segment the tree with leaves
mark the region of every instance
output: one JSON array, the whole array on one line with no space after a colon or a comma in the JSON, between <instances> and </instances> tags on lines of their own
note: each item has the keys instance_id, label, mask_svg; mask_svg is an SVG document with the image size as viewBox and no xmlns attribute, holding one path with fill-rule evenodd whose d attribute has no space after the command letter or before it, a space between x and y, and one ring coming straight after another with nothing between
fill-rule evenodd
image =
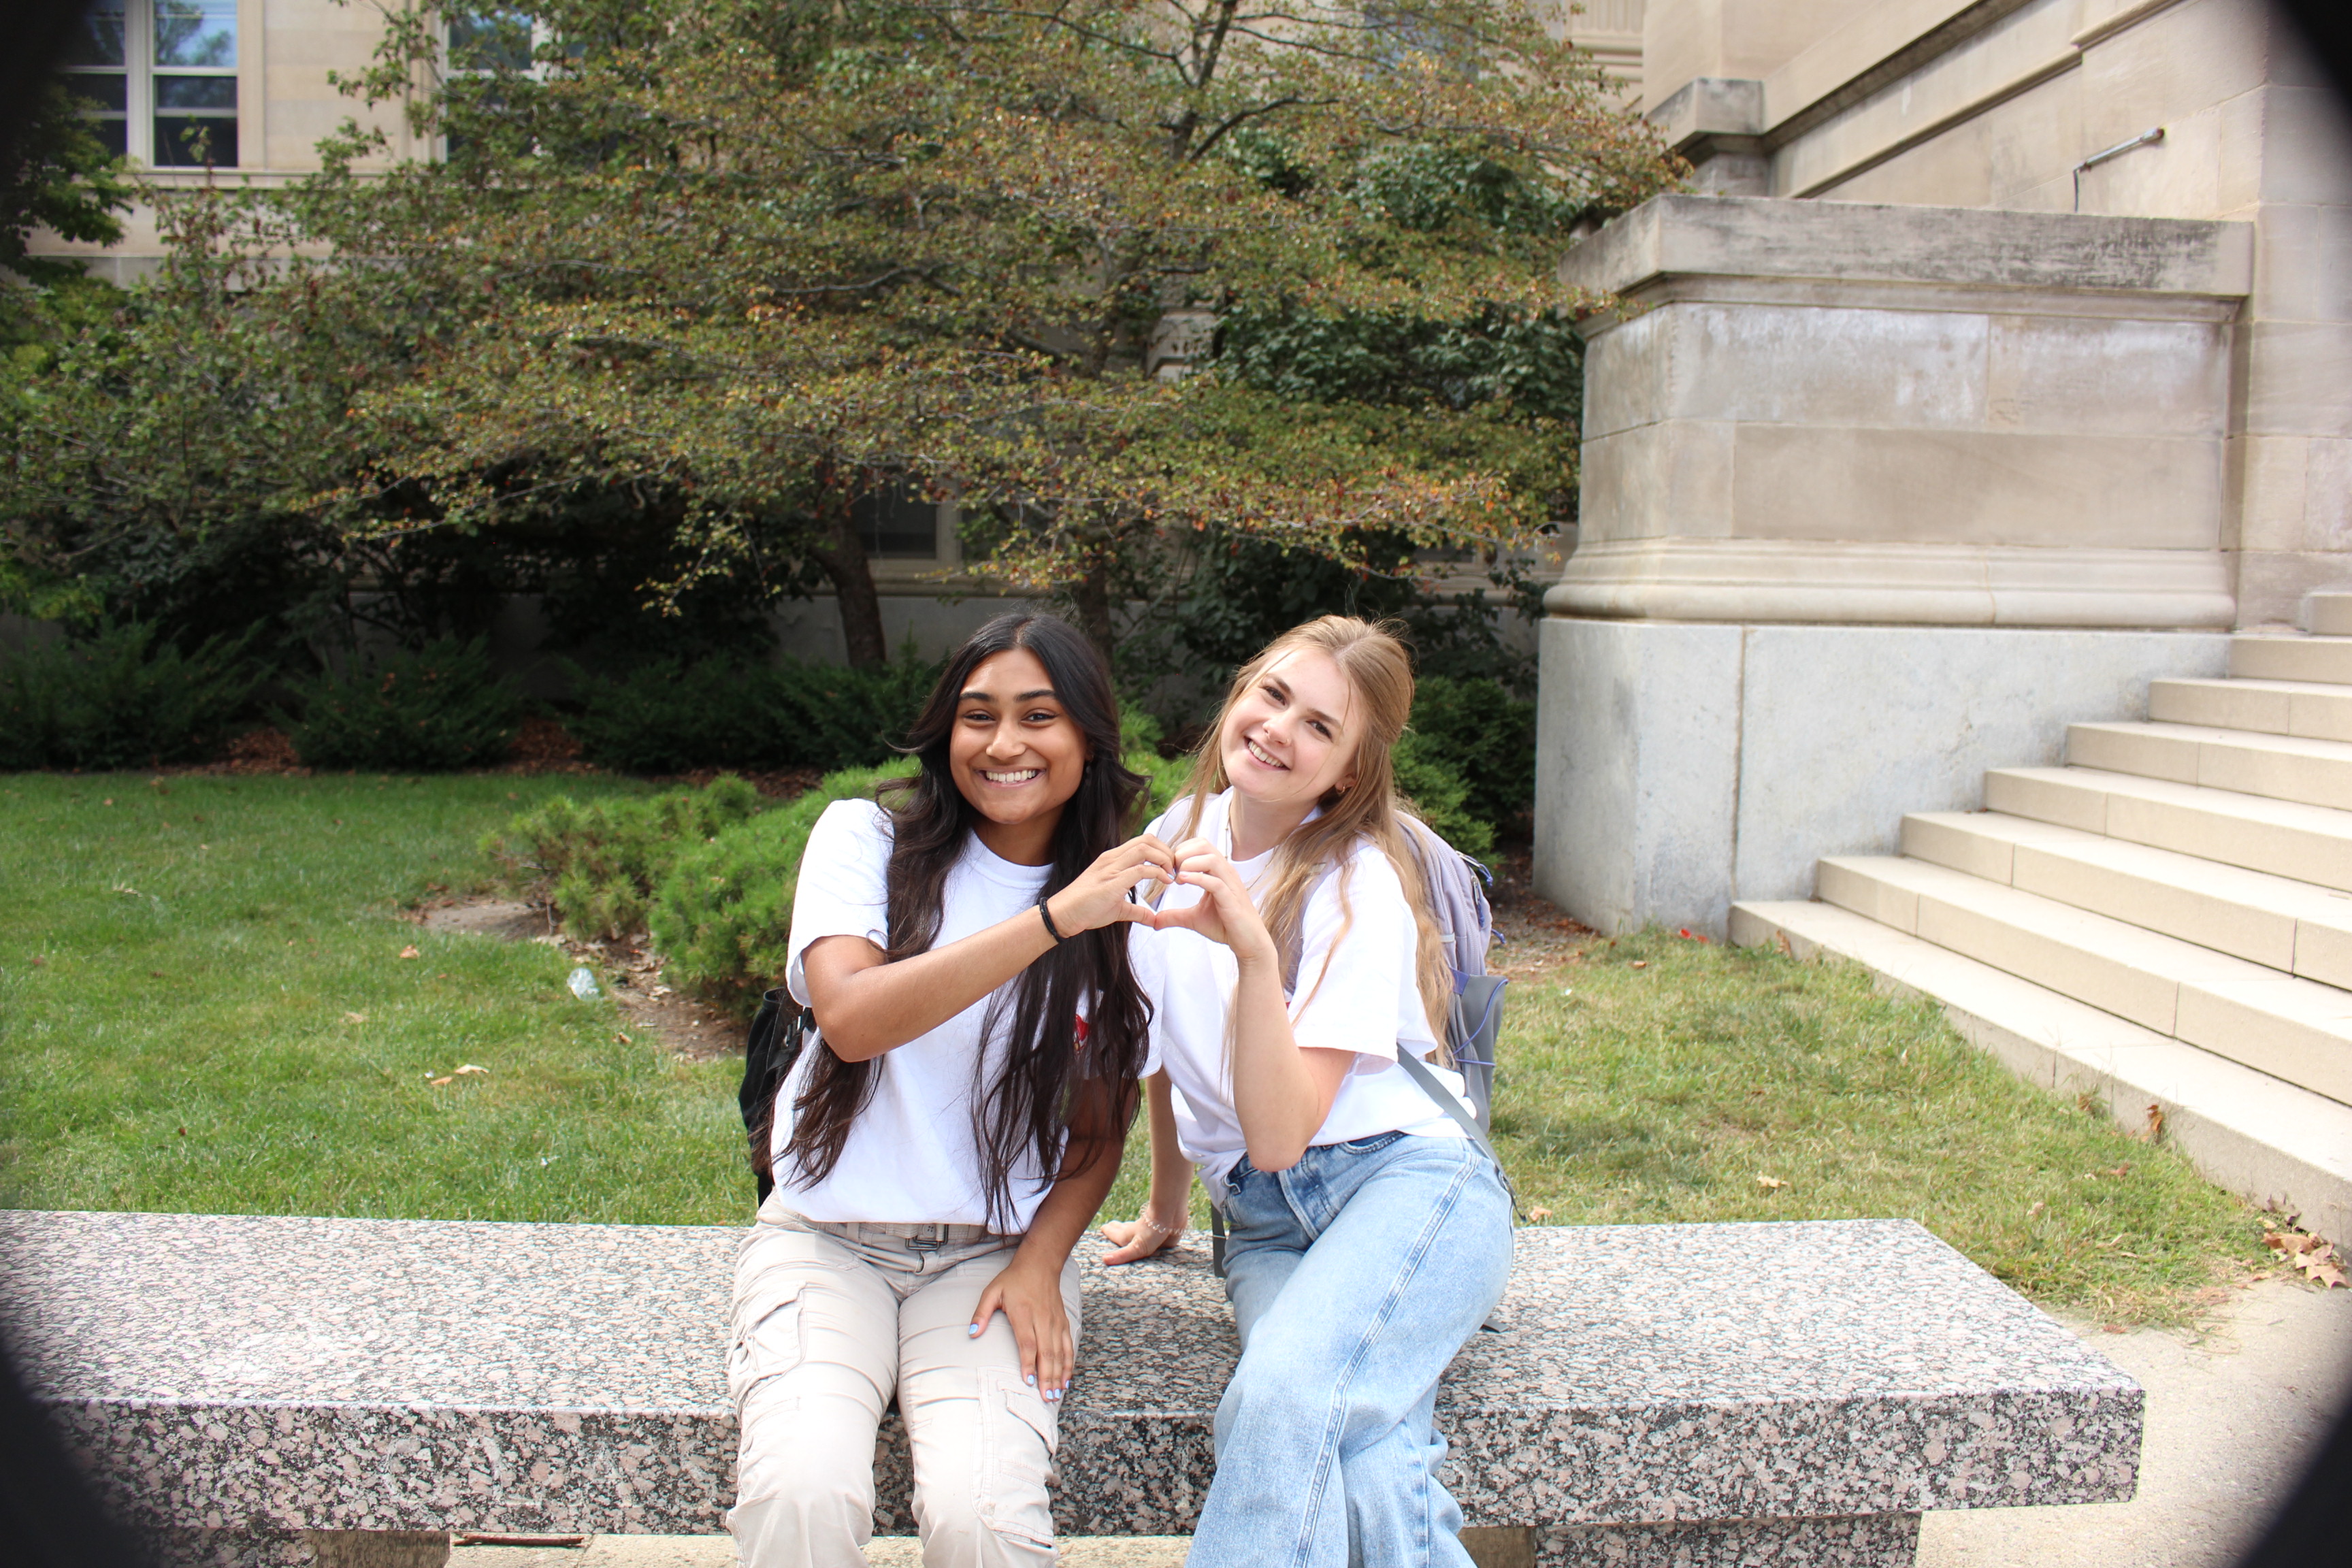
<instances>
[{"instance_id":1,"label":"tree with leaves","mask_svg":"<svg viewBox=\"0 0 2352 1568\"><path fill-rule=\"evenodd\" d=\"M1375 9L1197 0L943 5L915 0L570 0L538 7L531 31L509 16L388 8L383 53L352 92L401 101L447 156L374 173L362 164L383 142L353 129L285 203L304 239L440 301L447 328L407 375L376 382L355 400L375 477L345 491L354 524L389 531L481 528L593 486L676 497L679 570L657 588L674 592L777 555L812 562L839 591L855 663L885 653L852 506L865 490L904 477L962 504L987 571L1068 597L1091 637L1108 647L1126 563L1212 524L1365 565L1364 541L1504 548L1556 515L1573 468L1572 348L1553 268L1574 227L1641 201L1676 172L1647 127L1616 105L1593 65L1510 0L1412 0ZM1154 334L1216 322L1203 374L1153 375Z\"/></svg>"}]
</instances>

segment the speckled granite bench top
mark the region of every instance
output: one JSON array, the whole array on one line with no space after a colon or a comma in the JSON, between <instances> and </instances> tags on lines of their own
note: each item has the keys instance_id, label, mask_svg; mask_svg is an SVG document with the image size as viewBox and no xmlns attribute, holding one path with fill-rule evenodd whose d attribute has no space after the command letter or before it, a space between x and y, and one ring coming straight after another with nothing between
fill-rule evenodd
<instances>
[{"instance_id":1,"label":"speckled granite bench top","mask_svg":"<svg viewBox=\"0 0 2352 1568\"><path fill-rule=\"evenodd\" d=\"M723 1382L723 1323L738 1231L708 1228L0 1212L0 1300L32 1382L133 1516L152 1525L687 1532L715 1531L731 1493L733 1426ZM2143 1395L2128 1375L1914 1223L1858 1221L1521 1230L1504 1331L1480 1333L1453 1366L1438 1410L1454 1448L1447 1477L1473 1525L1567 1524L1866 1514L2123 1500L2135 1489ZM1063 1419L1057 1518L1065 1534L1160 1534L1189 1531L1211 1471L1207 1421L1235 1354L1223 1295L1199 1251L1118 1270L1096 1267L1087 1243L1080 1370ZM882 1436L883 1531L907 1531L902 1442L894 1420Z\"/></svg>"}]
</instances>

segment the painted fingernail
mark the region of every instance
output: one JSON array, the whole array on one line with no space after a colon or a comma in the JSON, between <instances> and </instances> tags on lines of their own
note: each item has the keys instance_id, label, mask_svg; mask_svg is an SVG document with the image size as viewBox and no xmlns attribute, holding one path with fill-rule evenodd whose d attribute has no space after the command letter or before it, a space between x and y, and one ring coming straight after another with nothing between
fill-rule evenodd
<instances>
[{"instance_id":1,"label":"painted fingernail","mask_svg":"<svg viewBox=\"0 0 2352 1568\"><path fill-rule=\"evenodd\" d=\"M1024 1374L1024 1379L1025 1383L1034 1387L1036 1383L1036 1377L1033 1374Z\"/></svg>"},{"instance_id":2,"label":"painted fingernail","mask_svg":"<svg viewBox=\"0 0 2352 1568\"><path fill-rule=\"evenodd\" d=\"M982 1331L982 1327L978 1322L968 1325L968 1337L978 1337Z\"/></svg>"}]
</instances>

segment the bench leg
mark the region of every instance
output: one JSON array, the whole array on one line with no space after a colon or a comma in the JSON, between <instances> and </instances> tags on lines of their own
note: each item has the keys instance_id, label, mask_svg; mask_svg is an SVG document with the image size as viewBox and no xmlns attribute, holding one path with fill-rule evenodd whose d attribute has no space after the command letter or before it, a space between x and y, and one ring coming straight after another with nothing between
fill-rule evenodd
<instances>
[{"instance_id":1,"label":"bench leg","mask_svg":"<svg viewBox=\"0 0 2352 1568\"><path fill-rule=\"evenodd\" d=\"M315 1568L444 1568L453 1553L450 1531L305 1531L306 1541L312 1550Z\"/></svg>"},{"instance_id":2,"label":"bench leg","mask_svg":"<svg viewBox=\"0 0 2352 1568\"><path fill-rule=\"evenodd\" d=\"M243 1530L169 1529L145 1531L150 1558L160 1568L444 1568L451 1556L451 1537L448 1531L372 1531L279 1530L257 1528Z\"/></svg>"},{"instance_id":3,"label":"bench leg","mask_svg":"<svg viewBox=\"0 0 2352 1568\"><path fill-rule=\"evenodd\" d=\"M1920 1518L1916 1514L1885 1514L1834 1518L1704 1521L1680 1524L1545 1527L1535 1531L1534 1568L1748 1568L1769 1563L1777 1568L1913 1568Z\"/></svg>"}]
</instances>

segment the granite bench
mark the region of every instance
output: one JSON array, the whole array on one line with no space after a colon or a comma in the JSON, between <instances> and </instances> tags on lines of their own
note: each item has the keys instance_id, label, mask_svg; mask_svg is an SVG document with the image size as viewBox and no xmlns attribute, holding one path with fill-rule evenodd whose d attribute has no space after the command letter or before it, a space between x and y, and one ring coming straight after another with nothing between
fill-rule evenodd
<instances>
[{"instance_id":1,"label":"granite bench","mask_svg":"<svg viewBox=\"0 0 2352 1568\"><path fill-rule=\"evenodd\" d=\"M712 1533L730 1500L734 1431L723 1385L722 1323L737 1232L716 1228L17 1212L0 1214L0 1301L29 1380L116 1507L176 1563L393 1564L441 1562L451 1532ZM2123 1500L2136 1489L2143 1394L2116 1366L1913 1223L1858 1221L1523 1230L1500 1331L1480 1333L1450 1371L1438 1412L1453 1446L1446 1476L1472 1527L1515 1530L1539 1565L1908 1565L1923 1510ZM1198 1251L1118 1270L1096 1268L1088 1244L1082 1364L1064 1413L1056 1522L1070 1536L1188 1533L1212 1474L1209 1418L1235 1354L1223 1296ZM909 1534L901 1433L884 1432L877 1533Z\"/></svg>"}]
</instances>

